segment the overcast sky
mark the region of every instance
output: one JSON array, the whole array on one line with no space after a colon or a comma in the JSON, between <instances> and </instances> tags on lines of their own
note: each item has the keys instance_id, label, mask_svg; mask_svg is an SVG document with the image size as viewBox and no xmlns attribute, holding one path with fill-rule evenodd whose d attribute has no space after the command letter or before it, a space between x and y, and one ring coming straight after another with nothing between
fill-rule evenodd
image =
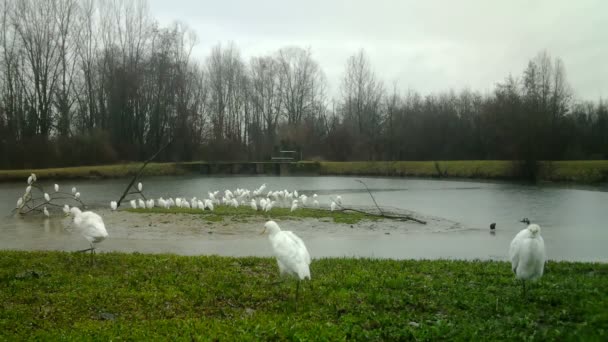
<instances>
[{"instance_id":1,"label":"overcast sky","mask_svg":"<svg viewBox=\"0 0 608 342\"><path fill-rule=\"evenodd\" d=\"M195 50L195 58L203 61L214 44L234 41L247 62L249 57L270 54L282 47L292 45L311 48L313 55L326 74L332 94L337 92L347 57L362 48L366 50L377 75L389 85L396 81L402 90L413 89L423 93L466 88L487 92L492 90L495 84L511 74L519 77L529 60L544 48L554 57L561 57L564 62L569 80L578 98L595 100L608 97L608 1L555 0L539 1L527 0L492 1L480 0L458 1L425 1L381 0L357 1L305 0L296 1L280 0L149 0L150 14L162 24L169 24L175 20L185 23L197 33L199 42Z\"/></svg>"}]
</instances>

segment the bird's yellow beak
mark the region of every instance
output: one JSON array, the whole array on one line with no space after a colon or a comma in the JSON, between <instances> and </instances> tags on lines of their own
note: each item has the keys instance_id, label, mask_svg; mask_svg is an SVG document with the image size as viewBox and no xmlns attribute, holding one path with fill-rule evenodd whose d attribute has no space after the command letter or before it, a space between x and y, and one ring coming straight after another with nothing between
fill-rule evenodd
<instances>
[{"instance_id":1,"label":"bird's yellow beak","mask_svg":"<svg viewBox=\"0 0 608 342\"><path fill-rule=\"evenodd\" d=\"M262 235L265 233L266 229L266 227L264 227L264 230L259 234Z\"/></svg>"}]
</instances>

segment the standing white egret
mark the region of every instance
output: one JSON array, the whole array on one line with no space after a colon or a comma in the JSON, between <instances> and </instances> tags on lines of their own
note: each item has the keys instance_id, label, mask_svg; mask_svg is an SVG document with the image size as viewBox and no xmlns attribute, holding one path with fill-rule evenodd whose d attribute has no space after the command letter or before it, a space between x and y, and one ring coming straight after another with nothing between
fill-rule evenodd
<instances>
[{"instance_id":1,"label":"standing white egret","mask_svg":"<svg viewBox=\"0 0 608 342\"><path fill-rule=\"evenodd\" d=\"M166 208L166 204L168 202L161 197L158 200L158 206L162 208Z\"/></svg>"},{"instance_id":2,"label":"standing white egret","mask_svg":"<svg viewBox=\"0 0 608 342\"><path fill-rule=\"evenodd\" d=\"M136 200L130 200L130 204L133 209L136 209L137 207L137 205Z\"/></svg>"},{"instance_id":3,"label":"standing white egret","mask_svg":"<svg viewBox=\"0 0 608 342\"><path fill-rule=\"evenodd\" d=\"M291 207L291 211L290 209L291 212L295 211L298 207L298 200L293 200Z\"/></svg>"},{"instance_id":4,"label":"standing white egret","mask_svg":"<svg viewBox=\"0 0 608 342\"><path fill-rule=\"evenodd\" d=\"M211 211L215 210L214 209L214 206L213 201L208 199L208 200L205 201L205 207L209 209Z\"/></svg>"},{"instance_id":5,"label":"standing white egret","mask_svg":"<svg viewBox=\"0 0 608 342\"><path fill-rule=\"evenodd\" d=\"M336 204L333 200L330 205L330 210L332 211L336 210L337 205Z\"/></svg>"},{"instance_id":6,"label":"standing white egret","mask_svg":"<svg viewBox=\"0 0 608 342\"><path fill-rule=\"evenodd\" d=\"M297 310L297 303L300 281L306 279L311 279L310 269L311 257L303 241L297 235L290 231L282 231L279 226L275 221L269 221L265 223L263 234L267 231L269 232L269 238L279 269L281 275L285 274L298 277L295 300Z\"/></svg>"},{"instance_id":7,"label":"standing white egret","mask_svg":"<svg viewBox=\"0 0 608 342\"><path fill-rule=\"evenodd\" d=\"M95 251L95 244L99 243L107 238L108 234L101 216L91 211L82 212L78 207L71 207L70 212L74 217L74 223L78 231L90 242L90 249L81 250L80 252L84 252L91 251L91 259Z\"/></svg>"},{"instance_id":8,"label":"standing white egret","mask_svg":"<svg viewBox=\"0 0 608 342\"><path fill-rule=\"evenodd\" d=\"M29 176L27 180L28 185L31 184L32 184L33 180L33 179L32 175Z\"/></svg>"},{"instance_id":9,"label":"standing white egret","mask_svg":"<svg viewBox=\"0 0 608 342\"><path fill-rule=\"evenodd\" d=\"M177 207L181 207L182 202L181 198L176 198L175 201L175 203Z\"/></svg>"},{"instance_id":10,"label":"standing white egret","mask_svg":"<svg viewBox=\"0 0 608 342\"><path fill-rule=\"evenodd\" d=\"M25 190L26 195L29 194L30 194L31 190L31 185L28 185L26 188L26 192Z\"/></svg>"},{"instance_id":11,"label":"standing white egret","mask_svg":"<svg viewBox=\"0 0 608 342\"><path fill-rule=\"evenodd\" d=\"M141 208L146 208L146 204L142 199L138 199L138 207Z\"/></svg>"},{"instance_id":12,"label":"standing white egret","mask_svg":"<svg viewBox=\"0 0 608 342\"><path fill-rule=\"evenodd\" d=\"M340 195L339 194L336 198L336 201L335 201L338 205L342 205L342 199Z\"/></svg>"},{"instance_id":13,"label":"standing white egret","mask_svg":"<svg viewBox=\"0 0 608 342\"><path fill-rule=\"evenodd\" d=\"M24 204L23 199L24 198L20 197L17 202L16 205L17 208L21 208L23 205Z\"/></svg>"},{"instance_id":14,"label":"standing white egret","mask_svg":"<svg viewBox=\"0 0 608 342\"><path fill-rule=\"evenodd\" d=\"M269 212L272 208L276 202L275 201L271 201L269 200L266 204L266 206L264 208L265 212Z\"/></svg>"},{"instance_id":15,"label":"standing white egret","mask_svg":"<svg viewBox=\"0 0 608 342\"><path fill-rule=\"evenodd\" d=\"M50 216L49 211L48 211L46 206L43 207L43 212L46 217L49 217Z\"/></svg>"},{"instance_id":16,"label":"standing white egret","mask_svg":"<svg viewBox=\"0 0 608 342\"><path fill-rule=\"evenodd\" d=\"M34 173L32 173L31 176L34 182L38 181L37 180L36 174Z\"/></svg>"},{"instance_id":17,"label":"standing white egret","mask_svg":"<svg viewBox=\"0 0 608 342\"><path fill-rule=\"evenodd\" d=\"M139 192L141 192L143 190L143 186L141 182L139 182L137 186Z\"/></svg>"},{"instance_id":18,"label":"standing white egret","mask_svg":"<svg viewBox=\"0 0 608 342\"><path fill-rule=\"evenodd\" d=\"M63 210L63 211L65 215L69 215L70 214L70 210L69 205L65 204L62 210Z\"/></svg>"},{"instance_id":19,"label":"standing white egret","mask_svg":"<svg viewBox=\"0 0 608 342\"><path fill-rule=\"evenodd\" d=\"M77 200L78 199L80 198L80 192L76 192L74 196Z\"/></svg>"},{"instance_id":20,"label":"standing white egret","mask_svg":"<svg viewBox=\"0 0 608 342\"><path fill-rule=\"evenodd\" d=\"M110 203L110 207L112 211L118 210L117 209L117 202L115 201L111 201Z\"/></svg>"},{"instance_id":21,"label":"standing white egret","mask_svg":"<svg viewBox=\"0 0 608 342\"><path fill-rule=\"evenodd\" d=\"M540 233L540 226L536 224L530 224L528 227L520 231L511 242L509 252L512 265L512 269L518 279L522 280L522 288L524 297L526 292L525 285L526 280L534 281L540 278L543 274L546 257L544 241Z\"/></svg>"},{"instance_id":22,"label":"standing white egret","mask_svg":"<svg viewBox=\"0 0 608 342\"><path fill-rule=\"evenodd\" d=\"M251 199L251 203L250 205L252 210L257 211L258 209L257 204L255 200L256 199ZM264 208L263 205L262 208Z\"/></svg>"},{"instance_id":23,"label":"standing white egret","mask_svg":"<svg viewBox=\"0 0 608 342\"><path fill-rule=\"evenodd\" d=\"M50 200L50 195L48 193L44 193L44 198L46 202L49 202Z\"/></svg>"},{"instance_id":24,"label":"standing white egret","mask_svg":"<svg viewBox=\"0 0 608 342\"><path fill-rule=\"evenodd\" d=\"M71 191L73 195L74 194L78 191L77 190L76 187L72 187Z\"/></svg>"},{"instance_id":25,"label":"standing white egret","mask_svg":"<svg viewBox=\"0 0 608 342\"><path fill-rule=\"evenodd\" d=\"M59 190L59 185L58 184L54 184L54 188L55 192L58 192Z\"/></svg>"}]
</instances>

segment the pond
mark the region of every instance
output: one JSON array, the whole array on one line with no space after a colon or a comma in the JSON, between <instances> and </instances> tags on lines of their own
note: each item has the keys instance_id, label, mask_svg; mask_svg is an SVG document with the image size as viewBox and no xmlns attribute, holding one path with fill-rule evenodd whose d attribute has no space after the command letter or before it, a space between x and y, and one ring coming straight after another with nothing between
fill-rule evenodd
<instances>
[{"instance_id":1,"label":"pond","mask_svg":"<svg viewBox=\"0 0 608 342\"><path fill-rule=\"evenodd\" d=\"M293 230L305 240L313 257L339 257L344 256L394 258L419 258L430 259L445 258L506 260L510 240L524 225L519 222L524 216L541 226L549 260L608 261L608 186L602 185L593 187L519 184L510 182L487 182L396 178L340 177L232 177L182 176L178 177L156 177L144 179L144 192L149 197L206 197L207 191L241 188L253 189L264 183L272 190L289 189L308 194L317 193L322 206L328 207L331 196L341 195L346 206L372 206L371 197L355 179L365 180L380 206L411 211L430 222L426 226L410 223L401 227L382 222L364 223L352 227L342 224L316 223L311 220L284 222L283 229ZM104 218L110 237L99 246L100 251L116 251L154 253L174 253L188 255L213 254L234 256L257 255L271 255L267 238L256 233L262 230L263 222L225 224L214 227L197 220L196 216L180 215L162 218L151 214L112 213L107 209L109 201L118 199L129 179L86 181L64 181L59 184L65 189L76 186L91 209L99 212ZM0 184L0 211L3 215L0 224L0 249L47 250L74 250L87 247L86 241L68 229L69 221L58 214L49 220L39 215L24 218L14 217L9 213L26 186L25 182ZM496 222L496 234L490 234L489 225ZM41 184L51 190L52 184L42 180Z\"/></svg>"}]
</instances>

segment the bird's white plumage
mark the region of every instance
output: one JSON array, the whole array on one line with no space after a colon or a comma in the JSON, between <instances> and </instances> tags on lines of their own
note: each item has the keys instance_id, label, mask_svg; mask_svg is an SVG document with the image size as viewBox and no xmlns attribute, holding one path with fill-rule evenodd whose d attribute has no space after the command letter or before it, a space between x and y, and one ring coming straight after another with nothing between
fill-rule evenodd
<instances>
[{"instance_id":1,"label":"bird's white plumage","mask_svg":"<svg viewBox=\"0 0 608 342\"><path fill-rule=\"evenodd\" d=\"M74 196L75 196L76 199L79 199L80 197L80 193L78 192L76 192Z\"/></svg>"},{"instance_id":2,"label":"bird's white plumage","mask_svg":"<svg viewBox=\"0 0 608 342\"><path fill-rule=\"evenodd\" d=\"M50 195L48 193L44 193L44 198L46 202L49 202L50 200Z\"/></svg>"},{"instance_id":3,"label":"bird's white plumage","mask_svg":"<svg viewBox=\"0 0 608 342\"><path fill-rule=\"evenodd\" d=\"M136 209L137 208L137 204L135 200L130 200L130 204L133 209Z\"/></svg>"},{"instance_id":4,"label":"bird's white plumage","mask_svg":"<svg viewBox=\"0 0 608 342\"><path fill-rule=\"evenodd\" d=\"M117 208L117 202L115 201L111 201L110 204L111 210L115 211Z\"/></svg>"},{"instance_id":5,"label":"bird's white plumage","mask_svg":"<svg viewBox=\"0 0 608 342\"><path fill-rule=\"evenodd\" d=\"M43 214L47 217L51 216L50 215L50 214L46 206L44 206L43 209Z\"/></svg>"},{"instance_id":6,"label":"bird's white plumage","mask_svg":"<svg viewBox=\"0 0 608 342\"><path fill-rule=\"evenodd\" d=\"M546 256L544 241L540 233L540 228L537 224L532 224L520 231L511 242L509 252L512 265L512 269L518 279L527 280L535 280L539 278L543 275L544 267Z\"/></svg>"},{"instance_id":7,"label":"bird's white plumage","mask_svg":"<svg viewBox=\"0 0 608 342\"><path fill-rule=\"evenodd\" d=\"M141 182L139 182L137 186L138 187L138 191L142 192L141 191L143 190L143 186Z\"/></svg>"},{"instance_id":8,"label":"bird's white plumage","mask_svg":"<svg viewBox=\"0 0 608 342\"><path fill-rule=\"evenodd\" d=\"M58 184L54 184L54 188L55 192L58 192L59 190L59 185Z\"/></svg>"},{"instance_id":9,"label":"bird's white plumage","mask_svg":"<svg viewBox=\"0 0 608 342\"><path fill-rule=\"evenodd\" d=\"M269 231L269 239L281 274L286 274L296 276L299 280L307 279L311 279L309 266L311 262L311 257L302 239L290 231L282 231L276 222L272 221L267 221L264 228Z\"/></svg>"},{"instance_id":10,"label":"bird's white plumage","mask_svg":"<svg viewBox=\"0 0 608 342\"><path fill-rule=\"evenodd\" d=\"M105 225L102 218L97 214L93 212L89 211L82 212L79 208L73 207L69 210L74 217L74 223L77 229L91 244L100 242L104 240L108 235Z\"/></svg>"}]
</instances>

